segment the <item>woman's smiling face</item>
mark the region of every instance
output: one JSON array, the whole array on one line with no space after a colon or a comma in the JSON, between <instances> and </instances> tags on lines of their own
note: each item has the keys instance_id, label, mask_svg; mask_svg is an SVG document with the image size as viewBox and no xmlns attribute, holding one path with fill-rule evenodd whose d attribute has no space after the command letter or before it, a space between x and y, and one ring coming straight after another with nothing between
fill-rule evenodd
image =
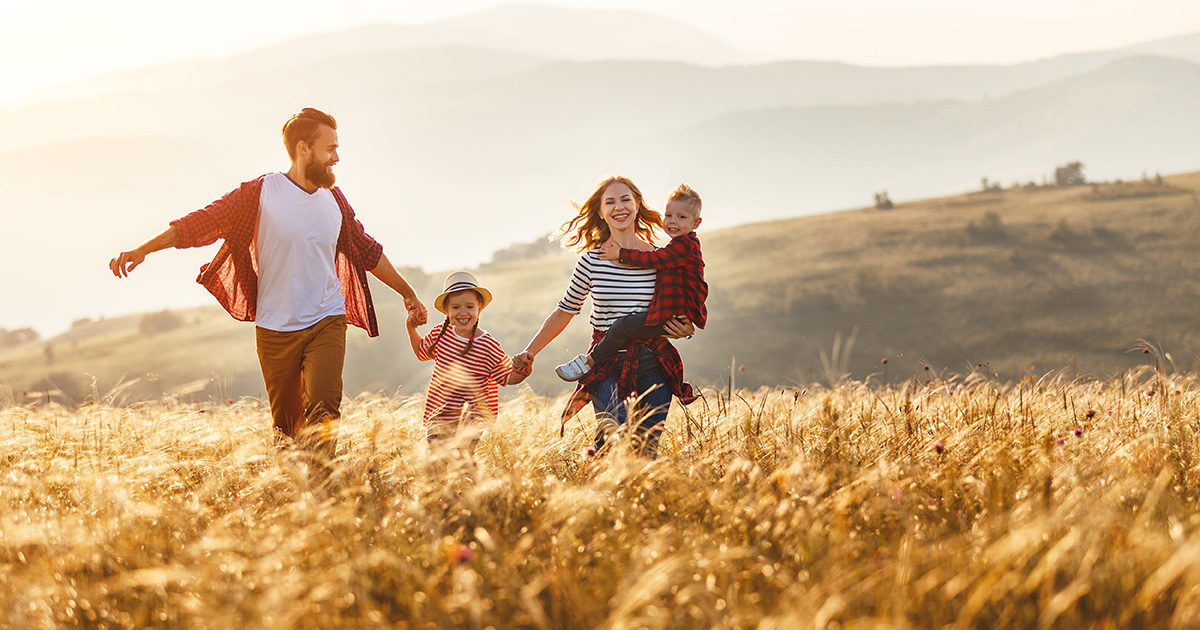
<instances>
[{"instance_id":1,"label":"woman's smiling face","mask_svg":"<svg viewBox=\"0 0 1200 630\"><path fill-rule=\"evenodd\" d=\"M605 188L599 210L600 218L605 221L611 231L625 231L633 227L637 219L638 210L636 198L628 186L620 182L614 182Z\"/></svg>"}]
</instances>

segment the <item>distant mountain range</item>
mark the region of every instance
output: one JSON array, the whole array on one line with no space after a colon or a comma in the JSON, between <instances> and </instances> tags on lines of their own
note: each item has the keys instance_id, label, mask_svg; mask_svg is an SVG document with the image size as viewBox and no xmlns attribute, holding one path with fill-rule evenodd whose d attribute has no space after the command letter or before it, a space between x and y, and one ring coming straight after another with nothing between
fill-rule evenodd
<instances>
[{"instance_id":1,"label":"distant mountain range","mask_svg":"<svg viewBox=\"0 0 1200 630\"><path fill-rule=\"evenodd\" d=\"M618 171L634 177L654 205L680 180L693 184L706 199L706 225L718 227L861 205L882 189L903 200L972 189L985 176L1002 182L1040 180L1059 163L1080 159L1093 179L1185 171L1200 167L1200 34L1017 65L872 68L829 62L796 61L756 64L721 40L680 22L630 11L579 10L520 4L426 25L379 25L306 38L230 57L131 70L55 88L33 103L5 112L6 133L0 136L0 181L18 212L5 219L13 234L53 235L54 256L39 238L20 238L0 250L0 264L15 270L35 259L42 273L5 279L9 291L26 297L5 308L0 326L60 329L76 316L141 311L207 301L191 279L208 252L158 254L128 282L105 277L107 259L254 175L287 167L277 131L286 117L306 104L323 108L339 118L342 147L338 178L369 230L383 242L394 262L436 270L477 265L494 250L554 229L601 176Z\"/></svg>"}]
</instances>

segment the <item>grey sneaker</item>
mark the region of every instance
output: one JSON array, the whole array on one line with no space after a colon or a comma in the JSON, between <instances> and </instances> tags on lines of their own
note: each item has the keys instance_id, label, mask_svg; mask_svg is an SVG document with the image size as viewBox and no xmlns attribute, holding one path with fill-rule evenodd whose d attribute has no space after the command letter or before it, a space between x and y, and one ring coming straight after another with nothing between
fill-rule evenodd
<instances>
[{"instance_id":1,"label":"grey sneaker","mask_svg":"<svg viewBox=\"0 0 1200 630\"><path fill-rule=\"evenodd\" d=\"M556 367L556 373L562 380L572 382L578 380L591 369L586 360L585 355L578 355L569 361Z\"/></svg>"}]
</instances>

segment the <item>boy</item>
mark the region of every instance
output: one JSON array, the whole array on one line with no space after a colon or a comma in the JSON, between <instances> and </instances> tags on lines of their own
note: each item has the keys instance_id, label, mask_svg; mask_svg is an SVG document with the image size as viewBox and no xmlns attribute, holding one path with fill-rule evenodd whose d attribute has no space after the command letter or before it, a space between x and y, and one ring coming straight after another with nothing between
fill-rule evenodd
<instances>
[{"instance_id":1,"label":"boy","mask_svg":"<svg viewBox=\"0 0 1200 630\"><path fill-rule=\"evenodd\" d=\"M673 238L669 244L653 251L625 249L610 241L602 246L601 258L637 267L657 269L655 292L647 312L634 313L616 320L590 354L580 355L556 368L556 373L565 381L577 381L593 367L610 360L633 338L653 339L664 334L663 324L670 318L689 319L699 328L704 328L707 319L706 300L708 288L703 278L704 265L698 238L694 232L701 222L701 199L697 192L685 184L681 184L669 195L664 212L664 229Z\"/></svg>"}]
</instances>

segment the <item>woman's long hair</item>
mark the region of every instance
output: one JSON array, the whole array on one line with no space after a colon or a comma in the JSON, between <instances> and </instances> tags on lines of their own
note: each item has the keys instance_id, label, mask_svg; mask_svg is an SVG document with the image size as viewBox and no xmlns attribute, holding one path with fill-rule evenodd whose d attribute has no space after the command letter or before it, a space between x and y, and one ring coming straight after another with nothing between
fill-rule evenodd
<instances>
[{"instance_id":1,"label":"woman's long hair","mask_svg":"<svg viewBox=\"0 0 1200 630\"><path fill-rule=\"evenodd\" d=\"M576 216L562 225L559 232L554 238L561 240L564 246L582 252L594 249L608 240L611 234L608 224L599 216L605 190L614 183L622 183L630 189L636 202L637 214L634 230L636 235L649 243L653 242L657 234L663 227L661 214L647 206L639 189L631 180L624 176L614 175L601 181L582 205L571 203L577 210Z\"/></svg>"}]
</instances>

